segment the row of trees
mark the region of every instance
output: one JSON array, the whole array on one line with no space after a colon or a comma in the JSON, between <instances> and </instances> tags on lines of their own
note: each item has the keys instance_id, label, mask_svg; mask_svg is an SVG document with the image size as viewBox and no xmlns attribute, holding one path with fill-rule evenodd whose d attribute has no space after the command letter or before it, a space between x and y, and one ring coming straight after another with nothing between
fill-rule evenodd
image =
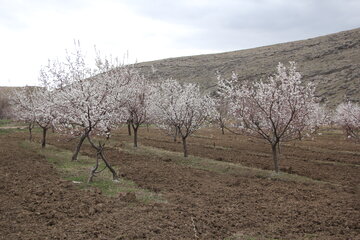
<instances>
[{"instance_id":1,"label":"row of trees","mask_svg":"<svg viewBox=\"0 0 360 240\"><path fill-rule=\"evenodd\" d=\"M182 140L185 158L188 156L187 138L197 130L210 123L218 122L224 132L225 128L237 134L245 134L265 139L271 145L275 170L279 172L279 150L281 142L299 139L305 134L314 133L320 125L328 123L330 118L325 109L317 103L314 93L316 87L311 83L302 83L300 72L297 72L295 63L291 62L289 67L279 64L275 75L266 80L253 83L239 81L235 73L230 80L218 76L218 90L213 97L202 94L198 86L192 83L182 84L173 79L152 82L139 73L133 66L120 63L117 59L102 56L97 50L94 63L88 63L77 42L74 52L68 53L63 61L49 61L47 66L41 68L40 77L42 87L25 88L15 93L14 104L17 119L28 122L31 141L31 130L35 122L43 130L42 147L46 146L46 133L51 128L79 137L71 160L76 160L82 143L87 139L97 153L97 159L89 178L89 183L98 171L99 161L103 161L112 173L114 180L118 178L116 171L112 168L104 154L105 140L94 142L93 135L103 135L108 139L112 130L122 124L126 123L133 128L134 146L136 148L139 125L153 123L175 138L179 136ZM353 114L357 120L347 120L351 114L345 112L356 110L357 105L350 103L339 106L336 120L346 128L347 134L353 138L359 138L359 112Z\"/></svg>"},{"instance_id":2,"label":"row of trees","mask_svg":"<svg viewBox=\"0 0 360 240\"><path fill-rule=\"evenodd\" d=\"M126 122L133 127L134 147L137 147L137 141L138 129L141 124L153 122L166 131L170 129L174 130L181 135L184 145L184 155L187 156L186 138L210 119L212 109L212 102L210 98L201 94L198 86L191 84L182 85L173 79L163 82L151 82L139 73L133 66L120 63L117 59L101 56L97 50L94 63L88 62L78 42L73 52L67 52L64 60L49 61L41 70L39 79L43 87L27 87L15 92L13 100L16 119L29 123L30 141L32 137L32 129L35 123L42 128L42 147L46 147L46 137L48 130L52 128L79 138L71 160L77 160L78 154L86 138L97 153L97 160L89 178L90 182L98 171L99 161L103 161L112 173L115 180L119 177L104 155L104 147L107 140L94 141L94 135L104 135L108 140L112 129ZM177 89L171 94L167 89ZM205 110L204 106L208 106Z\"/></svg>"}]
</instances>

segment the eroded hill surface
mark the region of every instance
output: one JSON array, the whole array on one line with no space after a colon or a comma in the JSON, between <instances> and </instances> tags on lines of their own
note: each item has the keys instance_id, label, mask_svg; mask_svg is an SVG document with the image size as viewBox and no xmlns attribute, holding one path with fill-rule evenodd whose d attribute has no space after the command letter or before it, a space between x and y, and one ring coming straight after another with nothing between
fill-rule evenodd
<instances>
[{"instance_id":1,"label":"eroded hill surface","mask_svg":"<svg viewBox=\"0 0 360 240\"><path fill-rule=\"evenodd\" d=\"M254 81L268 76L274 72L278 62L296 61L305 81L315 81L318 85L317 94L322 101L327 101L333 106L346 99L358 102L360 101L360 28L310 39L267 46L244 50L214 54L173 58L141 63L137 65L143 73L154 78L167 78L172 77L179 80L187 82L197 82L205 89L213 89L216 82L216 71L220 71L225 76L229 76L233 70L238 74L241 80L249 80ZM152 66L157 70L154 74L152 71Z\"/></svg>"}]
</instances>

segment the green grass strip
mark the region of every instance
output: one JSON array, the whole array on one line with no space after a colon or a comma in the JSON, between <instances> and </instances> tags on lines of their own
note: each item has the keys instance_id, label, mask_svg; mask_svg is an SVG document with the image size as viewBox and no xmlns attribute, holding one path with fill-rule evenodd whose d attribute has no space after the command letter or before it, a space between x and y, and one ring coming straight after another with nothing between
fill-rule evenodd
<instances>
[{"instance_id":1,"label":"green grass strip","mask_svg":"<svg viewBox=\"0 0 360 240\"><path fill-rule=\"evenodd\" d=\"M135 182L124 178L122 178L117 181L113 181L111 173L107 169L96 175L92 183L87 183L90 170L95 164L96 159L87 156L79 155L78 161L71 161L72 152L51 145L47 145L46 148L41 148L40 144L24 141L19 144L24 148L35 150L40 155L44 157L57 168L63 178L70 181L79 186L80 189L99 188L102 192L104 194L108 196L116 196L120 193L128 193L132 192L135 193L137 199L143 203L158 202L166 203L161 194L152 192L146 189L143 189L137 186ZM103 169L104 165L101 161L100 164L99 169Z\"/></svg>"}]
</instances>

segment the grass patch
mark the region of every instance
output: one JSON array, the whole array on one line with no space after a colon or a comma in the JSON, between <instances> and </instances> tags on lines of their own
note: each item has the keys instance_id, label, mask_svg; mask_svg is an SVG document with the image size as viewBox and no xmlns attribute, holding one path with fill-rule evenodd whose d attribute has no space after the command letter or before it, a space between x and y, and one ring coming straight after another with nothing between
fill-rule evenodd
<instances>
[{"instance_id":1,"label":"grass patch","mask_svg":"<svg viewBox=\"0 0 360 240\"><path fill-rule=\"evenodd\" d=\"M206 148L218 150L234 150L230 147L227 147L215 145L204 145L205 149Z\"/></svg>"},{"instance_id":2,"label":"grass patch","mask_svg":"<svg viewBox=\"0 0 360 240\"><path fill-rule=\"evenodd\" d=\"M316 234L305 234L304 236L304 240L316 240L318 237L318 235Z\"/></svg>"},{"instance_id":3,"label":"grass patch","mask_svg":"<svg viewBox=\"0 0 360 240\"><path fill-rule=\"evenodd\" d=\"M20 128L27 127L27 124L23 122L15 121L8 119L0 119L0 127L3 128L7 127L12 128L10 127L15 128L19 127Z\"/></svg>"},{"instance_id":4,"label":"grass patch","mask_svg":"<svg viewBox=\"0 0 360 240\"><path fill-rule=\"evenodd\" d=\"M271 238L258 236L256 237L257 236L252 236L239 233L238 233L236 234L235 234L224 239L225 240L280 240L282 239L275 238Z\"/></svg>"},{"instance_id":5,"label":"grass patch","mask_svg":"<svg viewBox=\"0 0 360 240\"><path fill-rule=\"evenodd\" d=\"M0 134L7 134L15 131L13 130L15 129L0 129Z\"/></svg>"},{"instance_id":6,"label":"grass patch","mask_svg":"<svg viewBox=\"0 0 360 240\"><path fill-rule=\"evenodd\" d=\"M209 139L213 139L215 138L211 135L209 136L201 135L193 134L192 137L196 138Z\"/></svg>"},{"instance_id":7,"label":"grass patch","mask_svg":"<svg viewBox=\"0 0 360 240\"><path fill-rule=\"evenodd\" d=\"M48 144L44 149L38 144L24 141L20 143L22 147L35 150L40 155L44 157L57 168L63 178L70 181L78 185L80 189L99 188L102 192L104 194L111 197L115 196L119 193L127 193L131 192L135 193L137 200L145 203L152 202L167 202L162 198L161 194L154 193L146 189L143 189L137 186L135 182L122 178L117 181L112 181L112 174L107 169L98 174L90 184L87 183L91 167L94 166L96 159L86 156L84 156L79 154L78 161L71 161L72 152ZM99 169L103 169L105 165L101 161L100 164Z\"/></svg>"},{"instance_id":8,"label":"grass patch","mask_svg":"<svg viewBox=\"0 0 360 240\"><path fill-rule=\"evenodd\" d=\"M356 167L360 167L360 165L356 164L349 163L339 162L334 161L318 160L312 160L312 162L315 162L321 164L328 165L339 166Z\"/></svg>"},{"instance_id":9,"label":"grass patch","mask_svg":"<svg viewBox=\"0 0 360 240\"><path fill-rule=\"evenodd\" d=\"M7 125L12 122L10 121L12 120L7 119L0 119L0 127Z\"/></svg>"},{"instance_id":10,"label":"grass patch","mask_svg":"<svg viewBox=\"0 0 360 240\"><path fill-rule=\"evenodd\" d=\"M274 171L255 168L244 166L240 164L236 163L227 162L214 160L215 159L205 158L190 155L186 158L183 157L183 153L170 151L158 148L147 146L142 146L135 148L129 143L124 142L120 150L124 151L130 154L135 154L147 156L152 155L164 159L170 159L174 162L180 164L194 168L218 173L223 174L232 174L246 176L253 176L258 178L279 180L308 183L332 184L327 182L316 180L307 177L294 174L290 174L282 172L276 174Z\"/></svg>"},{"instance_id":11,"label":"grass patch","mask_svg":"<svg viewBox=\"0 0 360 240\"><path fill-rule=\"evenodd\" d=\"M0 134L8 134L16 132L22 132L26 131L26 129L16 128L0 128Z\"/></svg>"}]
</instances>

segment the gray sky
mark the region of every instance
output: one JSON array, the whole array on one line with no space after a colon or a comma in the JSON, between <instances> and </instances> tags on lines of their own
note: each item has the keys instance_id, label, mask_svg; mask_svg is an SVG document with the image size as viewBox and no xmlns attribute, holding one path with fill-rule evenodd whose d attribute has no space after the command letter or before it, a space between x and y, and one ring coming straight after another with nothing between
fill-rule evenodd
<instances>
[{"instance_id":1,"label":"gray sky","mask_svg":"<svg viewBox=\"0 0 360 240\"><path fill-rule=\"evenodd\" d=\"M179 0L175 1L155 0L0 0L0 86L19 86L36 84L40 67L46 64L47 60L64 56L65 49L72 49L74 39L80 40L83 49L91 56L94 45L104 53L122 58L127 51L131 62L139 62L181 56L220 52L237 50L314 37L360 27L360 0L216 0Z\"/></svg>"}]
</instances>

